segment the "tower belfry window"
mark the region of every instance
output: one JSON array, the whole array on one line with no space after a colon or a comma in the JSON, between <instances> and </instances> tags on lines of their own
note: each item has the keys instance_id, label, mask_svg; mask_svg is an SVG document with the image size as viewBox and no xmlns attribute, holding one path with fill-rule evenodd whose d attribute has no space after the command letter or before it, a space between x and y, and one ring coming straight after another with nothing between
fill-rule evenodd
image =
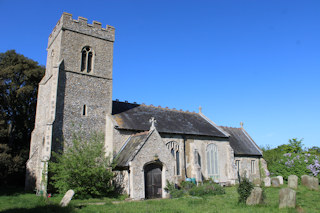
<instances>
[{"instance_id":1,"label":"tower belfry window","mask_svg":"<svg viewBox=\"0 0 320 213\"><path fill-rule=\"evenodd\" d=\"M83 48L81 52L81 71L84 72L90 73L92 71L93 67L93 61L94 57L93 51L91 47L89 47L87 46Z\"/></svg>"}]
</instances>

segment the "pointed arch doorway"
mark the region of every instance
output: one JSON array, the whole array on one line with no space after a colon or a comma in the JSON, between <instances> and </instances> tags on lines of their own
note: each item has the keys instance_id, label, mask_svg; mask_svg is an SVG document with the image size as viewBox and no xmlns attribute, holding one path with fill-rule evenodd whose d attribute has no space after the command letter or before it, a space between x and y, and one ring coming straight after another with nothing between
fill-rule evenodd
<instances>
[{"instance_id":1,"label":"pointed arch doorway","mask_svg":"<svg viewBox=\"0 0 320 213\"><path fill-rule=\"evenodd\" d=\"M153 163L145 165L144 169L145 177L145 198L148 199L158 198L162 198L162 164L160 163Z\"/></svg>"}]
</instances>

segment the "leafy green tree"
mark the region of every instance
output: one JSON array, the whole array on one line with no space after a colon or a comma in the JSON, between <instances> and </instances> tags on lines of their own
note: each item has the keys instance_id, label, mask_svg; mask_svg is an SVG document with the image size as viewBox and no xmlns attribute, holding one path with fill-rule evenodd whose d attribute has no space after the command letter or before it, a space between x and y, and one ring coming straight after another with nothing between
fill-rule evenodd
<instances>
[{"instance_id":1,"label":"leafy green tree","mask_svg":"<svg viewBox=\"0 0 320 213\"><path fill-rule=\"evenodd\" d=\"M38 85L44 74L44 67L37 64L38 63L22 55L17 53L14 50L10 50L4 53L0 53L0 146L1 144L0 153L1 183L10 184L24 184L25 167L25 163L28 157L29 148L31 133L34 127Z\"/></svg>"},{"instance_id":2,"label":"leafy green tree","mask_svg":"<svg viewBox=\"0 0 320 213\"><path fill-rule=\"evenodd\" d=\"M57 160L49 163L49 172L52 173L51 184L57 189L59 193L63 193L72 188L75 192L75 196L79 198L100 197L110 195L114 190L114 186L112 183L114 176L110 162L110 158L106 157L106 154L104 150L104 138L102 134L92 134L89 138L85 137L84 133L77 133L79 134L74 134L71 146L69 147L61 154L54 153L53 157Z\"/></svg>"},{"instance_id":3,"label":"leafy green tree","mask_svg":"<svg viewBox=\"0 0 320 213\"><path fill-rule=\"evenodd\" d=\"M318 155L320 155L320 147L314 146L310 148L308 148L308 153Z\"/></svg>"},{"instance_id":4,"label":"leafy green tree","mask_svg":"<svg viewBox=\"0 0 320 213\"><path fill-rule=\"evenodd\" d=\"M38 84L43 76L45 68L34 61L22 55L15 52L15 50L10 50L4 53L0 53L0 129L0 135L1 143L9 144L13 151L19 150L22 148L28 148L30 140L31 133L34 127L35 112L36 107Z\"/></svg>"},{"instance_id":5,"label":"leafy green tree","mask_svg":"<svg viewBox=\"0 0 320 213\"><path fill-rule=\"evenodd\" d=\"M0 185L4 184L2 185L12 184L18 181L24 181L22 180L18 180L22 177L23 179L25 160L21 155L21 154L14 156L11 154L11 150L7 144L0 144Z\"/></svg>"},{"instance_id":6,"label":"leafy green tree","mask_svg":"<svg viewBox=\"0 0 320 213\"><path fill-rule=\"evenodd\" d=\"M266 160L268 164L268 168L272 167L275 164L279 163L280 159L282 158L284 154L289 153L301 153L304 151L302 141L304 140L302 139L298 140L297 138L291 138L293 139L289 139L288 144L284 144L277 147L273 149L268 146L262 148L263 154L264 159Z\"/></svg>"}]
</instances>

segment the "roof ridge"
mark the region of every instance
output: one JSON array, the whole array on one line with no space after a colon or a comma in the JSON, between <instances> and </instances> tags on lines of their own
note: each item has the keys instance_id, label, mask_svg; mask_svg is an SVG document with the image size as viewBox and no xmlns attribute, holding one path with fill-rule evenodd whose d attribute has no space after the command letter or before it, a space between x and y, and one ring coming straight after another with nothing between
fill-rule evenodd
<instances>
[{"instance_id":1,"label":"roof ridge","mask_svg":"<svg viewBox=\"0 0 320 213\"><path fill-rule=\"evenodd\" d=\"M114 100L112 100L119 103L132 104L133 106L133 104L146 107L151 107L165 110L172 111L180 112L185 113L194 114L198 114L197 112L193 111L185 110L187 111L185 111L181 109L179 110L175 108L163 107L161 105L155 106L152 104L148 105L144 103L140 104L136 103L138 102L131 103L126 100L125 101L121 101L118 99Z\"/></svg>"},{"instance_id":2,"label":"roof ridge","mask_svg":"<svg viewBox=\"0 0 320 213\"><path fill-rule=\"evenodd\" d=\"M228 128L239 129L243 129L241 127L237 127L225 126L221 126L220 124L220 127L224 128Z\"/></svg>"}]
</instances>

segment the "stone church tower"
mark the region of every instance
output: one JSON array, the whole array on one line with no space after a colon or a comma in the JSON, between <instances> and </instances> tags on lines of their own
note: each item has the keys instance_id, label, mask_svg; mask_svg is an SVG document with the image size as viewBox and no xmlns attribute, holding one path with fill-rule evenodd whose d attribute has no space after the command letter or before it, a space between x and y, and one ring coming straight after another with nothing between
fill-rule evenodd
<instances>
[{"instance_id":1,"label":"stone church tower","mask_svg":"<svg viewBox=\"0 0 320 213\"><path fill-rule=\"evenodd\" d=\"M68 145L74 132L81 130L86 133L90 133L96 131L105 132L106 126L106 116L110 115L112 110L112 74L113 46L115 31L113 27L109 26L102 28L99 22L93 21L93 24L88 24L87 19L80 17L76 20L72 20L72 14L64 13L53 30L49 38L47 50L47 63L45 76L39 84L39 88L35 127L32 133L30 152L27 168L26 189L32 189L36 188L38 192L42 191L45 193L47 181L47 165L51 155L51 151L56 151Z\"/></svg>"}]
</instances>

